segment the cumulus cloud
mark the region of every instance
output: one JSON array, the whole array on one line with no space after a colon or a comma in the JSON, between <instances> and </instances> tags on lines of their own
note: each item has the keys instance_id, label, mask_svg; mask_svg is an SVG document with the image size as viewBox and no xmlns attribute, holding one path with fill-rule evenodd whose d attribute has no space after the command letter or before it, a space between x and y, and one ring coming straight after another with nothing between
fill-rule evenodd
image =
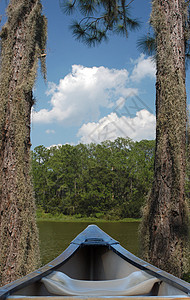
<instances>
[{"instance_id":1,"label":"cumulus cloud","mask_svg":"<svg viewBox=\"0 0 190 300\"><path fill-rule=\"evenodd\" d=\"M58 84L52 82L48 84L48 89L45 95L50 96L50 101L48 106L38 111L32 110L32 119L34 123L43 123L50 124L59 122L66 126L70 125L74 127L79 126L78 137L80 141L84 143L97 142L101 142L107 139L113 140L118 137L129 137L134 140L151 139L155 139L155 117L152 113L146 102L139 98L139 91L137 85L139 88L139 82L145 78L155 78L156 69L155 64L150 57L146 57L142 53L139 58L132 62L134 67L130 75L127 69L110 69L103 66L97 67L87 67L80 65L73 65L71 72L61 79ZM55 130L47 129L46 134L54 134ZM100 119L100 113L106 117Z\"/></svg>"},{"instance_id":2,"label":"cumulus cloud","mask_svg":"<svg viewBox=\"0 0 190 300\"><path fill-rule=\"evenodd\" d=\"M112 108L120 96L124 96L129 94L132 90L126 88L126 83L128 82L129 74L126 69L119 70L113 69L109 69L103 66L90 68L79 65L72 65L72 72L60 80L59 84L50 83L48 92L46 93L51 96L51 109L44 108L37 112L33 111L33 122L45 123L60 122L68 122L66 124L79 125L83 122L95 120L99 117L100 107Z\"/></svg>"},{"instance_id":3,"label":"cumulus cloud","mask_svg":"<svg viewBox=\"0 0 190 300\"><path fill-rule=\"evenodd\" d=\"M136 112L136 116L134 118L123 116L119 116L114 112L105 117L101 119L97 123L93 122L85 124L80 128L77 135L80 139L80 143L90 143L92 142L99 143L106 140L114 140L118 137L125 137L123 138L129 137L134 140L139 141L143 139L154 139L155 137L156 119L154 115L144 108L143 110Z\"/></svg>"},{"instance_id":4,"label":"cumulus cloud","mask_svg":"<svg viewBox=\"0 0 190 300\"><path fill-rule=\"evenodd\" d=\"M48 147L47 148L47 149L56 148L58 149L59 148L63 146L63 144L54 144Z\"/></svg>"},{"instance_id":5,"label":"cumulus cloud","mask_svg":"<svg viewBox=\"0 0 190 300\"><path fill-rule=\"evenodd\" d=\"M146 77L155 78L156 74L156 65L152 58L151 57L145 58L145 55L143 54L141 54L138 60L134 61L134 63L135 65L131 75L130 78L132 81L139 81Z\"/></svg>"},{"instance_id":6,"label":"cumulus cloud","mask_svg":"<svg viewBox=\"0 0 190 300\"><path fill-rule=\"evenodd\" d=\"M55 130L49 129L47 129L46 132L48 134L55 134Z\"/></svg>"}]
</instances>

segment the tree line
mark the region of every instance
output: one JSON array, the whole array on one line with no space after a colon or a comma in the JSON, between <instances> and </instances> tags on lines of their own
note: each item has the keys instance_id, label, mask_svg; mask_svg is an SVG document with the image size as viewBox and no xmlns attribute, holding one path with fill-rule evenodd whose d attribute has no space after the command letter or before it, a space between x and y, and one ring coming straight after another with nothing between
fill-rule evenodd
<instances>
[{"instance_id":1,"label":"tree line","mask_svg":"<svg viewBox=\"0 0 190 300\"><path fill-rule=\"evenodd\" d=\"M130 139L118 138L114 141L108 141L97 144L92 143L88 145L81 144L74 146L67 144L62 146L47 148L43 146L36 147L32 152L32 165L33 181L37 206L42 208L45 212L56 213L62 213L68 215L91 216L101 217L109 219L113 219L130 217L137 218L141 217L141 207L151 187L153 176L154 153L155 141L143 140L139 142L135 142Z\"/></svg>"}]
</instances>

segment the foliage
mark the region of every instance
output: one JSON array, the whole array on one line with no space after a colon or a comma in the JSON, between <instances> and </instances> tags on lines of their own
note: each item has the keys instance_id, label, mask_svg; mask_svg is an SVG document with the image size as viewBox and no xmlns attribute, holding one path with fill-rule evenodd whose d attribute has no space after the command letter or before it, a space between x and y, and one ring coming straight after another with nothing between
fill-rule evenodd
<instances>
[{"instance_id":1,"label":"foliage","mask_svg":"<svg viewBox=\"0 0 190 300\"><path fill-rule=\"evenodd\" d=\"M139 28L139 22L135 19L130 18L130 11L129 9L131 4L134 0L128 2L125 0L113 0L109 1L101 0L103 1L95 0L73 0L75 1L60 0L60 6L63 12L67 14L71 14L76 11L80 14L81 18L79 22L75 20L71 27L74 37L90 46L94 46L100 43L108 38L108 32L113 32L117 34L128 35L129 30L133 30Z\"/></svg>"},{"instance_id":2,"label":"foliage","mask_svg":"<svg viewBox=\"0 0 190 300\"><path fill-rule=\"evenodd\" d=\"M138 46L139 50L148 55L152 55L155 56L156 54L156 36L157 36L154 30L154 28L152 20L150 20L150 23L149 32L145 35L138 39L137 44L137 48ZM189 0L186 0L185 3L184 11L186 11L187 6L188 8L188 13L186 14L184 14L185 22L184 20L185 38L185 53L186 67L188 67L190 62L190 11Z\"/></svg>"},{"instance_id":3,"label":"foliage","mask_svg":"<svg viewBox=\"0 0 190 300\"><path fill-rule=\"evenodd\" d=\"M33 177L37 206L42 208L47 213L71 215L77 215L90 217L96 217L101 214L101 218L112 219L116 219L130 217L139 218L141 215L140 210L145 198L149 191L152 181L153 173L154 151L154 141L148 141L134 142L129 139L118 138L114 142L108 141L102 143L98 145L92 143L88 145L79 144L78 146L65 145L48 149L43 146L36 147L32 153L32 167Z\"/></svg>"}]
</instances>

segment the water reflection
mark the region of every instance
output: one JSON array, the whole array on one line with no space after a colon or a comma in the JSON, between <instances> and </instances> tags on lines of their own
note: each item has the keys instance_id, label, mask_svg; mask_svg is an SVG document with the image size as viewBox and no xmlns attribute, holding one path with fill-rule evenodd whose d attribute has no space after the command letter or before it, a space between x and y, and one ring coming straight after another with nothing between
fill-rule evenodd
<instances>
[{"instance_id":1,"label":"water reflection","mask_svg":"<svg viewBox=\"0 0 190 300\"><path fill-rule=\"evenodd\" d=\"M60 254L69 244L76 236L78 234L87 227L91 223L67 222L49 222L45 221L45 222L40 221L38 224L40 236L40 242L41 256L42 264L46 264ZM97 225L103 230L110 235L115 239L120 242L121 245L134 254L138 255L138 229L139 223L135 222L129 223L125 222L119 223L114 223L108 222L110 223L94 223Z\"/></svg>"}]
</instances>

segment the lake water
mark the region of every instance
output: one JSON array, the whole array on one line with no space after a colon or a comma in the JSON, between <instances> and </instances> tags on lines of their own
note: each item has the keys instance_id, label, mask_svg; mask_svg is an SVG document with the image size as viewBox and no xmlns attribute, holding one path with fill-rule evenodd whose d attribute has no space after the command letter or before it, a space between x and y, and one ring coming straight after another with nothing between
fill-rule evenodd
<instances>
[{"instance_id":1,"label":"lake water","mask_svg":"<svg viewBox=\"0 0 190 300\"><path fill-rule=\"evenodd\" d=\"M87 227L91 223L77 222L54 222L40 221L38 223L40 238L41 259L43 265L47 263L59 255L79 233ZM99 227L118 241L119 241L122 246L131 252L136 255L138 254L138 230L139 222L131 222L113 223L109 222L107 223L96 223Z\"/></svg>"}]
</instances>

